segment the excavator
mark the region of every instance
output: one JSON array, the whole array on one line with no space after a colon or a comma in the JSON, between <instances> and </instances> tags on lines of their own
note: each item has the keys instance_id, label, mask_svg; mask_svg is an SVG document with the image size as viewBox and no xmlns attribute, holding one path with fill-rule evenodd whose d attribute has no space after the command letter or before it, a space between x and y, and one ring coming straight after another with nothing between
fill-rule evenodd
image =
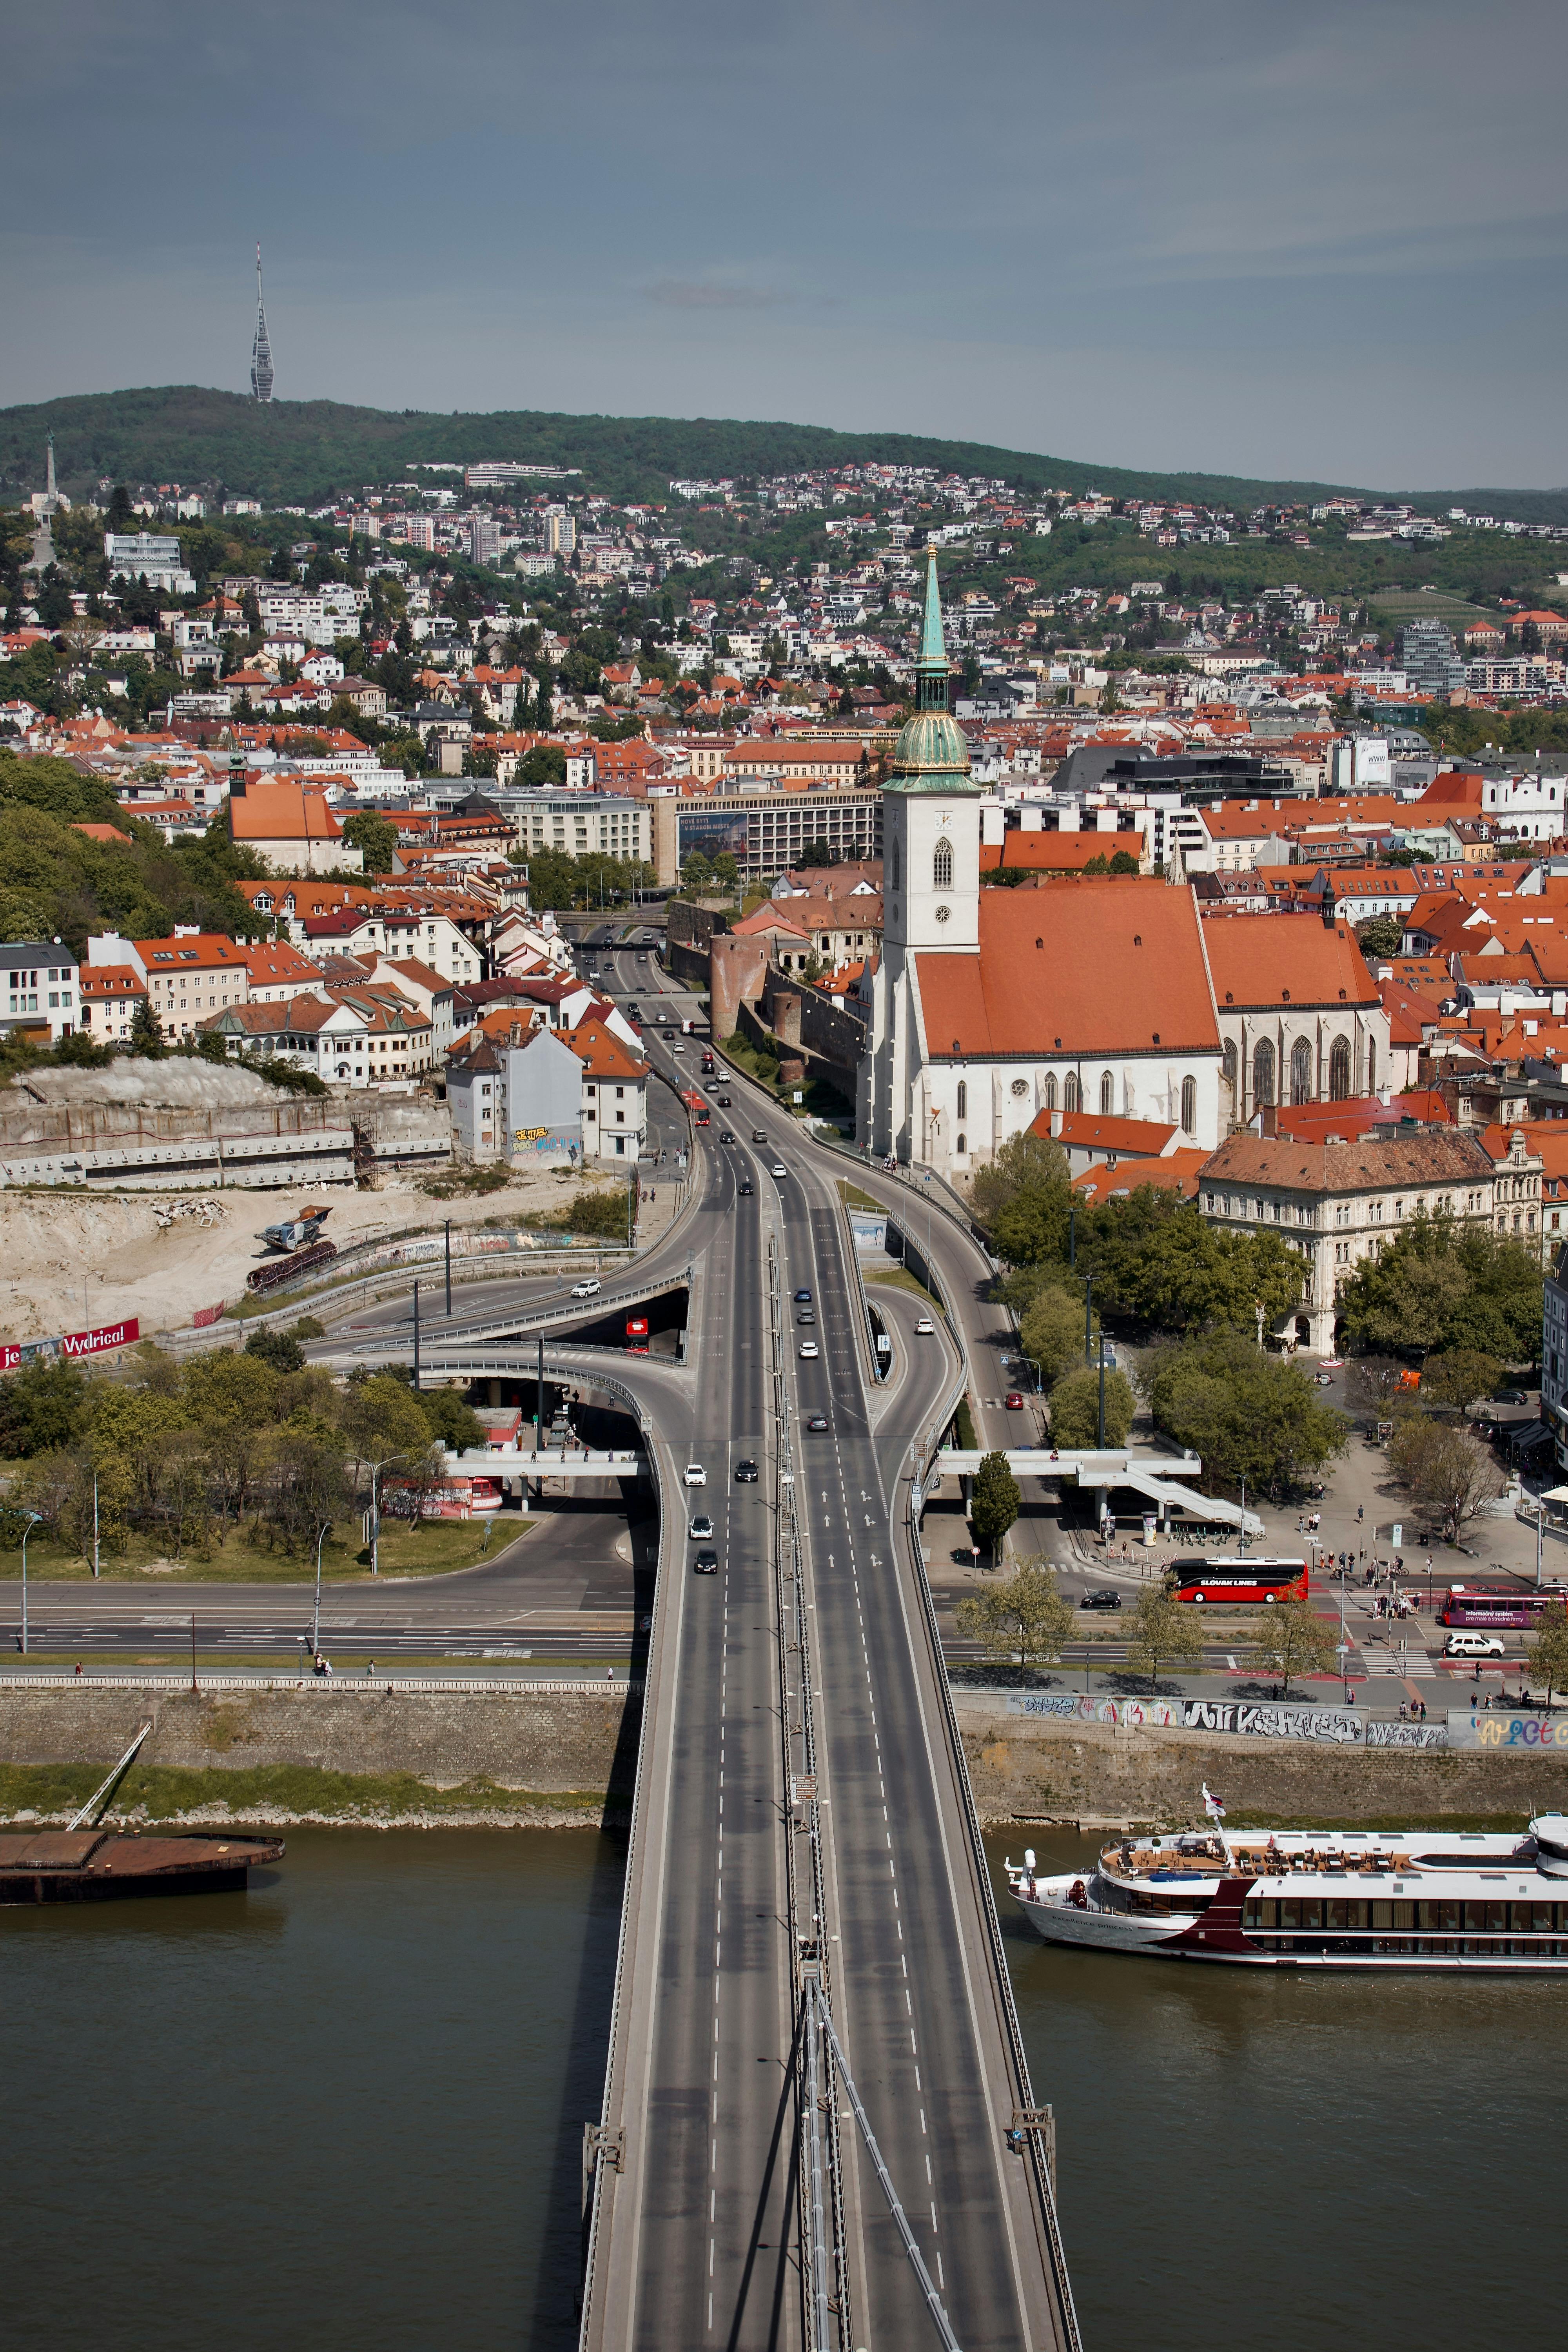
<instances>
[{"instance_id":1,"label":"excavator","mask_svg":"<svg viewBox=\"0 0 1568 2352\"><path fill-rule=\"evenodd\" d=\"M294 1218L279 1222L262 1230L255 1237L271 1250L285 1254L308 1246L321 1238L324 1223L331 1213L330 1204L304 1209Z\"/></svg>"}]
</instances>

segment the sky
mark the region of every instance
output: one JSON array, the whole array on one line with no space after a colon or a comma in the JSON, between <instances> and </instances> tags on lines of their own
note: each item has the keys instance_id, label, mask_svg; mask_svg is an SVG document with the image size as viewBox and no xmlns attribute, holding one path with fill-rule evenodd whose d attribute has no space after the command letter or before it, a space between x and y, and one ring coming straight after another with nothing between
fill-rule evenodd
<instances>
[{"instance_id":1,"label":"sky","mask_svg":"<svg viewBox=\"0 0 1568 2352\"><path fill-rule=\"evenodd\" d=\"M763 11L699 0L542 6L539 1L254 0L237 12L176 0L56 0L10 16L0 287L0 404L171 382L247 389L256 239L263 241L278 395L416 408L752 417L943 435L1105 464L1342 481L1378 488L1556 487L1564 482L1567 11L1558 0L1110 0L1091 9L1051 0L784 0Z\"/></svg>"}]
</instances>

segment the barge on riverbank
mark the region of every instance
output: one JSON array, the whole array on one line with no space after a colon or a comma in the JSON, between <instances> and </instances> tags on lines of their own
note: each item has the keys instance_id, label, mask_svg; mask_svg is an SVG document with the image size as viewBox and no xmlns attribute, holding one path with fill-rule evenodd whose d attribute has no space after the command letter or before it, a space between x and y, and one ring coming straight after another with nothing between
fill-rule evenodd
<instances>
[{"instance_id":1,"label":"barge on riverbank","mask_svg":"<svg viewBox=\"0 0 1568 2352\"><path fill-rule=\"evenodd\" d=\"M286 1849L282 1839L262 1837L190 1835L142 1836L98 1829L0 1832L0 1906L90 1901L138 1896L244 1890L250 1869L279 1862Z\"/></svg>"}]
</instances>

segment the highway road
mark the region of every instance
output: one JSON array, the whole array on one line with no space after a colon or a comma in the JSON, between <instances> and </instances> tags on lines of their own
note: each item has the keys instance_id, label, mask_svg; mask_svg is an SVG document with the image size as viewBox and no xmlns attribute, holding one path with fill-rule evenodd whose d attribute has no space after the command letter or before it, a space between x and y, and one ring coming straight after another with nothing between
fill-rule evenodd
<instances>
[{"instance_id":1,"label":"highway road","mask_svg":"<svg viewBox=\"0 0 1568 2352\"><path fill-rule=\"evenodd\" d=\"M993 1954L904 1511L910 1446L929 1439L959 1376L951 1342L900 1340L889 1389L878 1389L833 1165L769 1097L732 1078L734 1145L700 1139L705 1167L690 1249L700 1267L685 1417L662 1391L648 1411L663 1476L677 1478L688 1454L730 1495L717 1587L686 1572L670 1496L648 1682L618 2017L604 2119L619 2135L620 2169L601 2163L585 2346L789 2345L803 2340L788 2202L793 2118L787 2066L795 2000L785 1836L805 1844L784 1803L802 1664L783 1652L787 1715L781 1723L779 1586L768 1577L766 1498L793 1482L816 1739L816 1811L824 1883L820 1945L837 2032L914 2236L958 2340L972 2352L1076 2340L1034 2173L1004 2140L1021 2087ZM837 2118L842 2160L847 2345L936 2342L932 2316L845 2108ZM737 1453L763 1464L763 1501L735 1508ZM777 1332L785 1406L775 1423L763 1380ZM649 973L622 967L620 983L652 996ZM815 1326L795 1323L798 1290L810 1290Z\"/></svg>"}]
</instances>

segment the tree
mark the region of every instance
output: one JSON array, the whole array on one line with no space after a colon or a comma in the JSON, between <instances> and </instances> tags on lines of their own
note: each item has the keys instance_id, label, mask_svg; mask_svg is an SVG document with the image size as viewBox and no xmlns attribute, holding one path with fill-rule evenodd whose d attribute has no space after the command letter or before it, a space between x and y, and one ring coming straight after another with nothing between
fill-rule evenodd
<instances>
[{"instance_id":1,"label":"tree","mask_svg":"<svg viewBox=\"0 0 1568 2352\"><path fill-rule=\"evenodd\" d=\"M1345 1450L1349 1428L1344 1417L1321 1402L1316 1386L1299 1367L1258 1353L1256 1345L1235 1332L1216 1331L1158 1351L1142 1375L1158 1427L1202 1458L1205 1490L1237 1488L1244 1478L1249 1486L1278 1495Z\"/></svg>"},{"instance_id":2,"label":"tree","mask_svg":"<svg viewBox=\"0 0 1568 2352\"><path fill-rule=\"evenodd\" d=\"M1398 956L1404 938L1404 919L1394 913L1372 917L1356 927L1356 936L1363 956L1369 964Z\"/></svg>"},{"instance_id":3,"label":"tree","mask_svg":"<svg viewBox=\"0 0 1568 2352\"><path fill-rule=\"evenodd\" d=\"M971 1518L976 1538L995 1555L1004 1536L1017 1518L1022 1502L1021 1491L1003 1452L994 1451L985 1454L975 1474L972 1494Z\"/></svg>"},{"instance_id":4,"label":"tree","mask_svg":"<svg viewBox=\"0 0 1568 2352\"><path fill-rule=\"evenodd\" d=\"M1192 1662L1201 1657L1204 1639L1201 1624L1192 1604L1179 1602L1160 1584L1150 1584L1140 1594L1127 1631L1127 1660L1134 1671L1148 1675L1152 1694L1156 1687L1162 1666L1166 1663Z\"/></svg>"},{"instance_id":5,"label":"tree","mask_svg":"<svg viewBox=\"0 0 1568 2352\"><path fill-rule=\"evenodd\" d=\"M799 854L797 865L799 869L831 867L840 862L838 855L825 838L819 837L807 844Z\"/></svg>"},{"instance_id":6,"label":"tree","mask_svg":"<svg viewBox=\"0 0 1568 2352\"><path fill-rule=\"evenodd\" d=\"M1503 1381L1506 1368L1499 1359L1476 1349L1456 1349L1428 1357L1422 1371L1420 1386L1421 1396L1465 1412L1473 1402L1494 1391Z\"/></svg>"},{"instance_id":7,"label":"tree","mask_svg":"<svg viewBox=\"0 0 1568 2352\"><path fill-rule=\"evenodd\" d=\"M292 1334L266 1326L258 1326L247 1339L244 1353L248 1358L258 1360L276 1375L296 1372L304 1368L306 1358L299 1339Z\"/></svg>"},{"instance_id":8,"label":"tree","mask_svg":"<svg viewBox=\"0 0 1568 2352\"><path fill-rule=\"evenodd\" d=\"M1506 1363L1533 1363L1541 1342L1543 1278L1542 1266L1523 1242L1494 1234L1487 1227L1419 1211L1391 1239L1377 1257L1363 1259L1340 1293L1339 1309L1352 1337L1373 1350L1437 1352L1464 1349L1493 1355Z\"/></svg>"},{"instance_id":9,"label":"tree","mask_svg":"<svg viewBox=\"0 0 1568 2352\"><path fill-rule=\"evenodd\" d=\"M148 999L144 998L137 1003L132 1020L129 1041L131 1051L135 1055L152 1059L162 1059L167 1051L158 1014Z\"/></svg>"},{"instance_id":10,"label":"tree","mask_svg":"<svg viewBox=\"0 0 1568 2352\"><path fill-rule=\"evenodd\" d=\"M1353 1360L1346 1372L1347 1395L1353 1407L1387 1420L1404 1402L1414 1406L1416 1393L1415 1379L1410 1368L1395 1357L1368 1356Z\"/></svg>"},{"instance_id":11,"label":"tree","mask_svg":"<svg viewBox=\"0 0 1568 2352\"><path fill-rule=\"evenodd\" d=\"M39 1357L0 1381L0 1454L13 1458L26 1458L68 1445L78 1432L88 1384L80 1372L69 1362Z\"/></svg>"},{"instance_id":12,"label":"tree","mask_svg":"<svg viewBox=\"0 0 1568 2352\"><path fill-rule=\"evenodd\" d=\"M431 1433L450 1453L460 1453L464 1448L480 1446L487 1442L487 1430L458 1388L444 1387L430 1391L422 1391L416 1399L423 1411Z\"/></svg>"},{"instance_id":13,"label":"tree","mask_svg":"<svg viewBox=\"0 0 1568 2352\"><path fill-rule=\"evenodd\" d=\"M688 854L681 869L681 886L683 893L691 897L700 898L707 893L713 881L714 869L708 856L700 850L693 849Z\"/></svg>"},{"instance_id":14,"label":"tree","mask_svg":"<svg viewBox=\"0 0 1568 2352\"><path fill-rule=\"evenodd\" d=\"M1042 1557L1023 1560L1010 1577L984 1588L958 1603L955 1619L964 1637L981 1642L991 1658L1015 1663L1021 1668L1058 1660L1075 1626L1074 1610L1059 1591L1056 1572Z\"/></svg>"},{"instance_id":15,"label":"tree","mask_svg":"<svg viewBox=\"0 0 1568 2352\"><path fill-rule=\"evenodd\" d=\"M353 1510L353 1494L346 1475L340 1445L315 1433L286 1426L273 1434L265 1478L262 1517L273 1537L281 1540L286 1556L293 1557L298 1549L310 1554L323 1528L329 1529Z\"/></svg>"},{"instance_id":16,"label":"tree","mask_svg":"<svg viewBox=\"0 0 1568 2352\"><path fill-rule=\"evenodd\" d=\"M1282 1695L1288 1698L1292 1679L1331 1670L1337 1656L1335 1627L1316 1614L1307 1601L1275 1603L1258 1611L1255 1619L1254 1659L1263 1671L1282 1677Z\"/></svg>"},{"instance_id":17,"label":"tree","mask_svg":"<svg viewBox=\"0 0 1568 2352\"><path fill-rule=\"evenodd\" d=\"M565 753L562 746L552 744L535 744L524 754L514 772L513 782L515 787L529 789L554 788L564 784L566 776Z\"/></svg>"},{"instance_id":18,"label":"tree","mask_svg":"<svg viewBox=\"0 0 1568 2352\"><path fill-rule=\"evenodd\" d=\"M394 872L398 837L395 826L375 810L356 810L342 822L343 840L363 852L363 869L367 874L384 875Z\"/></svg>"},{"instance_id":19,"label":"tree","mask_svg":"<svg viewBox=\"0 0 1568 2352\"><path fill-rule=\"evenodd\" d=\"M1464 1527L1503 1494L1505 1481L1490 1452L1469 1433L1419 1415L1402 1422L1390 1442L1389 1457L1392 1473L1424 1509L1439 1519L1445 1534L1456 1539Z\"/></svg>"},{"instance_id":20,"label":"tree","mask_svg":"<svg viewBox=\"0 0 1568 2352\"><path fill-rule=\"evenodd\" d=\"M1100 1377L1099 1368L1079 1366L1064 1373L1052 1388L1049 1400L1051 1438L1054 1445L1071 1448L1093 1448L1099 1442ZM1105 1443L1111 1447L1124 1445L1134 1417L1135 1399L1131 1385L1121 1370L1107 1369L1104 1378Z\"/></svg>"},{"instance_id":21,"label":"tree","mask_svg":"<svg viewBox=\"0 0 1568 2352\"><path fill-rule=\"evenodd\" d=\"M1020 1337L1023 1353L1038 1366L1043 1387L1052 1390L1068 1370L1083 1364L1086 1355L1086 1316L1082 1297L1054 1285L1037 1291L1020 1317ZM1099 1317L1090 1317L1089 1349L1099 1337Z\"/></svg>"},{"instance_id":22,"label":"tree","mask_svg":"<svg viewBox=\"0 0 1568 2352\"><path fill-rule=\"evenodd\" d=\"M404 1383L385 1373L350 1381L339 1401L337 1416L340 1429L358 1462L367 1463L395 1455L412 1456L427 1451L430 1436L429 1423L418 1400Z\"/></svg>"},{"instance_id":23,"label":"tree","mask_svg":"<svg viewBox=\"0 0 1568 2352\"><path fill-rule=\"evenodd\" d=\"M1014 1265L1061 1263L1068 1255L1068 1217L1072 1202L1067 1159L1059 1144L1024 1131L1008 1139L988 1165L975 1173L971 1193L977 1217L989 1228L1000 1256Z\"/></svg>"},{"instance_id":24,"label":"tree","mask_svg":"<svg viewBox=\"0 0 1568 2352\"><path fill-rule=\"evenodd\" d=\"M1568 1688L1568 1608L1555 1601L1543 1610L1537 1622L1536 1634L1526 1654L1531 1682L1542 1682L1546 1687L1546 1706L1550 1709L1553 1690Z\"/></svg>"},{"instance_id":25,"label":"tree","mask_svg":"<svg viewBox=\"0 0 1568 2352\"><path fill-rule=\"evenodd\" d=\"M734 896L739 891L740 878L738 861L732 853L726 851L718 854L713 860L713 876L717 887L728 895Z\"/></svg>"}]
</instances>

